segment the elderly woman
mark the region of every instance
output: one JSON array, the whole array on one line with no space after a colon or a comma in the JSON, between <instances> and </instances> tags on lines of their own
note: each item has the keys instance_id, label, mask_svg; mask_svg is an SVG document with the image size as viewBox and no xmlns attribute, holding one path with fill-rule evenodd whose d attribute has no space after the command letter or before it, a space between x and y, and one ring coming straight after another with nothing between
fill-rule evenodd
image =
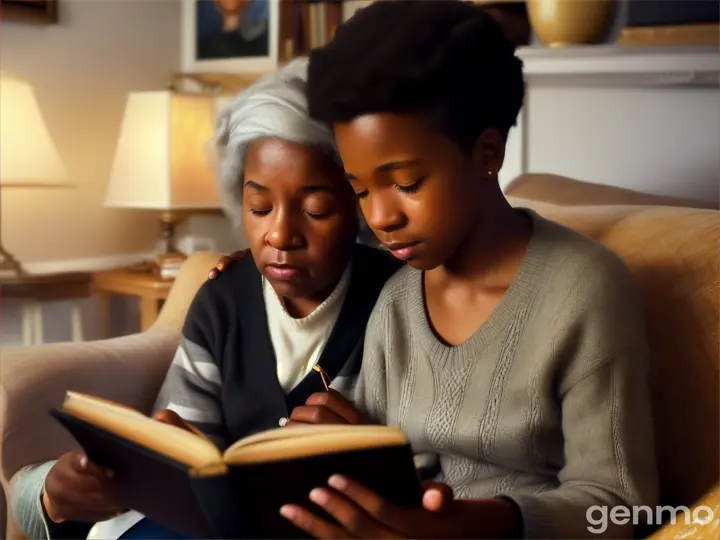
<instances>
[{"instance_id":1,"label":"elderly woman","mask_svg":"<svg viewBox=\"0 0 720 540\"><path fill-rule=\"evenodd\" d=\"M178 347L154 409L167 421L192 423L223 448L247 435L285 424L293 411L304 407L310 395L323 391L328 383L332 392L349 393L361 363L365 326L383 284L401 264L381 251L357 244L358 216L355 197L336 154L332 133L326 126L308 119L305 95L306 60L300 59L243 92L219 118L216 142L220 161L220 182L227 212L236 224L242 223L252 254L202 286L190 306ZM27 468L19 478L12 496L18 524L29 538L173 538L183 538L133 511L126 512L113 501L113 474L89 461L82 452L72 451L51 462Z\"/></svg>"}]
</instances>

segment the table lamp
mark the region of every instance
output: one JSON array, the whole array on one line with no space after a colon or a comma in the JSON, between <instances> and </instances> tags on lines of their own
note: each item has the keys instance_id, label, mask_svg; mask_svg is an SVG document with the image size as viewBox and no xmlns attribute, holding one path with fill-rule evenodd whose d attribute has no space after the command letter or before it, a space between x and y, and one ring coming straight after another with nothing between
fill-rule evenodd
<instances>
[{"instance_id":1,"label":"table lamp","mask_svg":"<svg viewBox=\"0 0 720 540\"><path fill-rule=\"evenodd\" d=\"M67 170L49 134L32 88L27 82L6 74L0 74L0 187L3 191L8 188L75 187L67 181ZM0 234L0 278L4 281L23 278L28 274L17 259L2 246Z\"/></svg>"},{"instance_id":2,"label":"table lamp","mask_svg":"<svg viewBox=\"0 0 720 540\"><path fill-rule=\"evenodd\" d=\"M208 149L212 138L215 119L214 95L202 93L185 93L173 90L161 91L131 93L128 97L105 202L106 207L159 210L164 242L163 250L155 259L155 270L163 277L175 277L185 256L174 246L175 226L189 214L220 211L219 192Z\"/></svg>"}]
</instances>

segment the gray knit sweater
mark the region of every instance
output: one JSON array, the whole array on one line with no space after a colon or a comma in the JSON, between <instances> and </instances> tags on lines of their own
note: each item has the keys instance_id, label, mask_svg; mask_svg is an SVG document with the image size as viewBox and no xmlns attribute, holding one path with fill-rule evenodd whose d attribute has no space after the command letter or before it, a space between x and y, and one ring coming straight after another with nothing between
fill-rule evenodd
<instances>
[{"instance_id":1,"label":"gray knit sweater","mask_svg":"<svg viewBox=\"0 0 720 540\"><path fill-rule=\"evenodd\" d=\"M370 319L356 400L359 408L376 421L401 427L417 451L438 457L444 479L460 498L509 497L520 507L525 538L597 538L585 513L595 505L611 507L656 504L658 493L648 382L648 351L640 304L627 270L620 260L597 242L530 212L535 230L518 276L488 320L464 344L450 347L439 341L426 319L422 272L407 267L389 279ZM612 538L632 538L631 526L608 525L605 535Z\"/></svg>"}]
</instances>

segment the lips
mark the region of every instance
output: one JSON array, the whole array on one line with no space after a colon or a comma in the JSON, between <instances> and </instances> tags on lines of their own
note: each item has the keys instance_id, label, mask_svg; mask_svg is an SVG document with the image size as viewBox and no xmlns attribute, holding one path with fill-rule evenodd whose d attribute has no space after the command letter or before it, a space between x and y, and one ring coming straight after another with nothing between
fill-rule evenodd
<instances>
[{"instance_id":1,"label":"lips","mask_svg":"<svg viewBox=\"0 0 720 540\"><path fill-rule=\"evenodd\" d=\"M391 252L395 257L401 260L407 260L413 258L417 249L419 242L392 242L388 243L385 243L385 245Z\"/></svg>"},{"instance_id":2,"label":"lips","mask_svg":"<svg viewBox=\"0 0 720 540\"><path fill-rule=\"evenodd\" d=\"M270 264L265 267L266 274L275 279L282 281L290 281L296 278L302 270L299 267L285 264Z\"/></svg>"}]
</instances>

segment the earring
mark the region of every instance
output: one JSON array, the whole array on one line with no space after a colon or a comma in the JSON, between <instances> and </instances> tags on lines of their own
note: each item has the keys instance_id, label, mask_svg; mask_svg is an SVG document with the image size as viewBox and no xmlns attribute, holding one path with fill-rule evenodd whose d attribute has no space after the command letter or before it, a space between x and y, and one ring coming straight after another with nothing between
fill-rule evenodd
<instances>
[{"instance_id":1,"label":"earring","mask_svg":"<svg viewBox=\"0 0 720 540\"><path fill-rule=\"evenodd\" d=\"M487 173L488 176L493 176L493 172L490 170L488 170Z\"/></svg>"}]
</instances>

